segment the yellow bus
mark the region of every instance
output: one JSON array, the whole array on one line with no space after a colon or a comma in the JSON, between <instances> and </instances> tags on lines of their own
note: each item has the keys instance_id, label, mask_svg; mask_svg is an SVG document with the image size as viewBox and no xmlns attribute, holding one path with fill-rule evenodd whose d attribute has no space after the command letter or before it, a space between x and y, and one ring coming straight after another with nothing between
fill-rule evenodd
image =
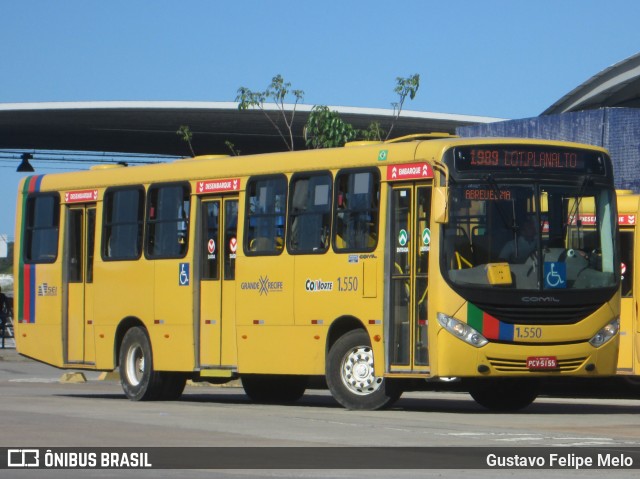
<instances>
[{"instance_id":1,"label":"yellow bus","mask_svg":"<svg viewBox=\"0 0 640 479\"><path fill-rule=\"evenodd\" d=\"M621 262L621 297L621 306L620 349L618 361L618 374L624 375L632 381L638 382L636 376L640 376L640 328L638 322L638 308L637 295L634 289L638 283L637 275L639 270L635 266L635 253L638 247L636 242L638 238L637 231L638 214L640 210L640 195L619 191L618 194L619 214L618 220L620 240Z\"/></svg>"},{"instance_id":2,"label":"yellow bus","mask_svg":"<svg viewBox=\"0 0 640 479\"><path fill-rule=\"evenodd\" d=\"M633 383L638 383L638 376L640 376L640 331L637 294L635 290L639 280L637 275L639 271L635 264L636 251L638 251L638 236L637 232L640 207L640 195L627 191L618 191L618 203L619 213L618 218L621 259L621 303L620 348L617 368L618 374L623 375Z\"/></svg>"},{"instance_id":3,"label":"yellow bus","mask_svg":"<svg viewBox=\"0 0 640 479\"><path fill-rule=\"evenodd\" d=\"M19 353L61 368L119 371L124 392L131 400L176 399L182 394L186 380L222 382L239 377L248 396L255 401L294 401L302 396L310 378L324 377L334 399L349 409L376 409L390 405L405 390L440 379L461 378L476 402L493 409L519 409L536 398L538 377L570 375L592 377L615 374L618 348L620 266L616 225L617 212L611 162L605 150L579 144L517 139L462 139L443 134L428 135L331 149L221 158L203 157L149 166L99 168L88 171L27 177L19 187L15 255L15 332ZM584 257L576 253L582 238L566 232L575 208L583 199L593 203L596 232Z\"/></svg>"},{"instance_id":4,"label":"yellow bus","mask_svg":"<svg viewBox=\"0 0 640 479\"><path fill-rule=\"evenodd\" d=\"M640 329L638 323L638 310L636 296L634 288L637 283L636 275L638 270L635 265L636 233L640 208L640 195L636 194L629 190L617 190L617 196L619 236L621 268L621 294L620 341L617 373L634 383L638 382L636 376L640 376ZM597 234L595 227L594 206L591 201L584 201L578 211L577 220L571 221L571 228L582 237L587 250L590 246L590 236Z\"/></svg>"}]
</instances>

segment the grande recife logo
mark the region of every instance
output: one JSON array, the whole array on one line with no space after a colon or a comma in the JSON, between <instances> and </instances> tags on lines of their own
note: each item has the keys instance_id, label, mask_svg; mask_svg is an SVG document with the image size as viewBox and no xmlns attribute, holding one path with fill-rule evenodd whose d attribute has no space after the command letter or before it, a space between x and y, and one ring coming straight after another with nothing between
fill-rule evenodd
<instances>
[{"instance_id":1,"label":"grande recife logo","mask_svg":"<svg viewBox=\"0 0 640 479\"><path fill-rule=\"evenodd\" d=\"M260 276L258 280L254 281L242 282L240 286L241 290L245 290L254 291L258 292L260 296L264 295L268 295L269 293L280 292L284 292L284 283L281 281L274 281L270 280L268 276Z\"/></svg>"}]
</instances>

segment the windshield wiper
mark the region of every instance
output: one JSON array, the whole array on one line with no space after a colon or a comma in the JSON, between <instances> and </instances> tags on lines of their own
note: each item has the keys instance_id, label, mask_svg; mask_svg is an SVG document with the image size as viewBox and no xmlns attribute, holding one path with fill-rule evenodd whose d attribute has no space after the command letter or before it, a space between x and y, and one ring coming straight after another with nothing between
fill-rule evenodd
<instances>
[{"instance_id":1,"label":"windshield wiper","mask_svg":"<svg viewBox=\"0 0 640 479\"><path fill-rule=\"evenodd\" d=\"M586 189L592 181L591 175L586 175L583 180L579 191L576 197L575 204L570 212L563 230L563 237L566 237L567 230L571 222L571 218L575 218L575 223L579 232L582 222L578 215L580 205L584 195Z\"/></svg>"},{"instance_id":2,"label":"windshield wiper","mask_svg":"<svg viewBox=\"0 0 640 479\"><path fill-rule=\"evenodd\" d=\"M513 232L515 236L520 227L516 224L515 205L512 201L512 215L511 222L508 221L507 216L503 211L501 205L501 201L496 201L496 206L500 217L504 225ZM490 173L483 179L492 187L497 198L502 198L503 193L498 184Z\"/></svg>"}]
</instances>

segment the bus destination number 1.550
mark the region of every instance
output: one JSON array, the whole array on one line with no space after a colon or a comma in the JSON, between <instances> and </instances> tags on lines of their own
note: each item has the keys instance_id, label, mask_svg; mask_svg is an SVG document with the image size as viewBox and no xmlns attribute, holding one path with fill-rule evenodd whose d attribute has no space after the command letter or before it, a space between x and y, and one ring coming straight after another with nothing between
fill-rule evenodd
<instances>
[{"instance_id":1,"label":"bus destination number 1.550","mask_svg":"<svg viewBox=\"0 0 640 479\"><path fill-rule=\"evenodd\" d=\"M358 277L354 276L346 276L342 277L338 277L336 283L337 281L337 288L339 292L352 292L358 290Z\"/></svg>"},{"instance_id":2,"label":"bus destination number 1.550","mask_svg":"<svg viewBox=\"0 0 640 479\"><path fill-rule=\"evenodd\" d=\"M536 327L515 327L515 337L518 339L542 339L542 328Z\"/></svg>"}]
</instances>

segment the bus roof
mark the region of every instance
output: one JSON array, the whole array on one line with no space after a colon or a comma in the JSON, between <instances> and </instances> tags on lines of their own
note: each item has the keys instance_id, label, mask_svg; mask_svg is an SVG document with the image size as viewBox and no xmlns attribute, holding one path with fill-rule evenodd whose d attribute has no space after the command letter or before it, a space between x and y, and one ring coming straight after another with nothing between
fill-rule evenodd
<instances>
[{"instance_id":1,"label":"bus roof","mask_svg":"<svg viewBox=\"0 0 640 479\"><path fill-rule=\"evenodd\" d=\"M386 142L376 142L339 148L306 150L239 156L208 155L178 160L172 162L130 167L120 167L100 168L68 173L48 174L43 180L39 191L54 191L74 188L91 187L100 188L119 185L179 181L194 179L243 177L258 174L277 174L285 172L294 172L303 169L309 171L391 164L415 161L439 161L445 151L452 147L464 145L501 144L563 145L597 150L606 153L606 150L596 146L546 140L514 138L461 138L446 134L426 134L394 139Z\"/></svg>"},{"instance_id":2,"label":"bus roof","mask_svg":"<svg viewBox=\"0 0 640 479\"><path fill-rule=\"evenodd\" d=\"M640 195L636 194L631 194L625 193L621 194L618 191L618 196L617 200L618 204L618 210L619 214L637 214L639 209L640 201Z\"/></svg>"}]
</instances>

